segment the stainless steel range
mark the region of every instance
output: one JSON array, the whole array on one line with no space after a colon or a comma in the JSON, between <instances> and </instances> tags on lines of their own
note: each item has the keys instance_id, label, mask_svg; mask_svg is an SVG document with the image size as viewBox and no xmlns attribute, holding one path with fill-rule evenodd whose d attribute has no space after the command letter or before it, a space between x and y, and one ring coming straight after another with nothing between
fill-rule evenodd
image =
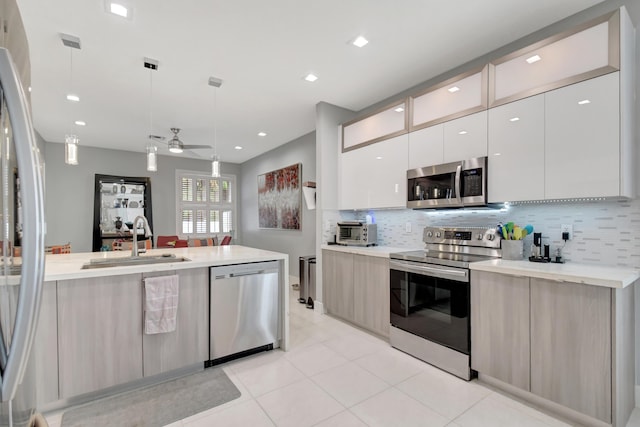
<instances>
[{"instance_id":1,"label":"stainless steel range","mask_svg":"<svg viewBox=\"0 0 640 427\"><path fill-rule=\"evenodd\" d=\"M422 240L427 244L425 250L394 253L390 255L390 292L391 322L390 341L392 346L397 348L466 380L471 379L470 358L470 282L469 263L501 257L500 238L495 228L473 227L469 228L425 227Z\"/></svg>"}]
</instances>

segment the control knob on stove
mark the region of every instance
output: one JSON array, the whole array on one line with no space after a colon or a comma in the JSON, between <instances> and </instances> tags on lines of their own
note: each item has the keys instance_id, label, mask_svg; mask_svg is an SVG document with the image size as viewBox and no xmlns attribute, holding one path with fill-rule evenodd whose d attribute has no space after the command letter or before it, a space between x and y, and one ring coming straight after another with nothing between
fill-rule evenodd
<instances>
[{"instance_id":1,"label":"control knob on stove","mask_svg":"<svg viewBox=\"0 0 640 427\"><path fill-rule=\"evenodd\" d=\"M437 231L439 232L436 232L435 236L437 237L435 238L440 238L441 236L441 232Z\"/></svg>"},{"instance_id":2,"label":"control knob on stove","mask_svg":"<svg viewBox=\"0 0 640 427\"><path fill-rule=\"evenodd\" d=\"M427 233L427 237L433 237L433 233L432 231L428 231Z\"/></svg>"},{"instance_id":3,"label":"control knob on stove","mask_svg":"<svg viewBox=\"0 0 640 427\"><path fill-rule=\"evenodd\" d=\"M495 235L493 234L489 234L488 233L487 238L489 241L493 241L495 239Z\"/></svg>"},{"instance_id":4,"label":"control knob on stove","mask_svg":"<svg viewBox=\"0 0 640 427\"><path fill-rule=\"evenodd\" d=\"M477 235L477 239L479 240L482 240L483 239L483 235L484 234L480 233Z\"/></svg>"}]
</instances>

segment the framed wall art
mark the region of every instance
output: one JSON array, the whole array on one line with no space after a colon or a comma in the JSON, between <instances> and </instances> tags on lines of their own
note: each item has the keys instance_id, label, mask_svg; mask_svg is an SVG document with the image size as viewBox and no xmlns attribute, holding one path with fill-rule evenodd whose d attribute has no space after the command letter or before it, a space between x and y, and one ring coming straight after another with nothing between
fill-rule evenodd
<instances>
[{"instance_id":1,"label":"framed wall art","mask_svg":"<svg viewBox=\"0 0 640 427\"><path fill-rule=\"evenodd\" d=\"M259 228L291 230L301 230L301 164L299 163L269 172L258 176L258 204Z\"/></svg>"}]
</instances>

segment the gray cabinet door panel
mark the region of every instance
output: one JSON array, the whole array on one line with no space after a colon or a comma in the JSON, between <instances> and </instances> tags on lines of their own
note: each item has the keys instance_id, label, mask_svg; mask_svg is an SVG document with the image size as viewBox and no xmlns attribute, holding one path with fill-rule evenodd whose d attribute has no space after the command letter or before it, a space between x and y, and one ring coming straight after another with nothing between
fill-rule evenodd
<instances>
[{"instance_id":1,"label":"gray cabinet door panel","mask_svg":"<svg viewBox=\"0 0 640 427\"><path fill-rule=\"evenodd\" d=\"M531 391L540 396L608 423L612 421L612 358L611 289L574 283L561 283L553 281L531 278Z\"/></svg>"},{"instance_id":2,"label":"gray cabinet door panel","mask_svg":"<svg viewBox=\"0 0 640 427\"><path fill-rule=\"evenodd\" d=\"M209 268L196 269L180 270L176 272L168 271L153 273L145 273L143 277L152 277L179 274L179 292L176 330L172 332L147 335L143 334L144 376L147 377L202 362L208 359L209 343L208 317L209 291Z\"/></svg>"},{"instance_id":3,"label":"gray cabinet door panel","mask_svg":"<svg viewBox=\"0 0 640 427\"><path fill-rule=\"evenodd\" d=\"M343 318L350 321L354 321L354 294L353 255L348 253L325 250L323 252L323 283L324 301L327 312Z\"/></svg>"},{"instance_id":4,"label":"gray cabinet door panel","mask_svg":"<svg viewBox=\"0 0 640 427\"><path fill-rule=\"evenodd\" d=\"M487 272L471 271L471 361L472 369L510 384L527 391L530 389L530 350L529 331L530 327L529 304L529 278L512 276Z\"/></svg>"},{"instance_id":5,"label":"gray cabinet door panel","mask_svg":"<svg viewBox=\"0 0 640 427\"><path fill-rule=\"evenodd\" d=\"M62 281L58 281L58 336L60 391L60 398L66 398L142 378L142 291L140 274L131 274Z\"/></svg>"},{"instance_id":6,"label":"gray cabinet door panel","mask_svg":"<svg viewBox=\"0 0 640 427\"><path fill-rule=\"evenodd\" d=\"M377 257L358 255L354 255L354 265L353 269L354 279L354 310L355 322L368 329L385 336L389 335L390 316L389 287L389 259Z\"/></svg>"}]
</instances>

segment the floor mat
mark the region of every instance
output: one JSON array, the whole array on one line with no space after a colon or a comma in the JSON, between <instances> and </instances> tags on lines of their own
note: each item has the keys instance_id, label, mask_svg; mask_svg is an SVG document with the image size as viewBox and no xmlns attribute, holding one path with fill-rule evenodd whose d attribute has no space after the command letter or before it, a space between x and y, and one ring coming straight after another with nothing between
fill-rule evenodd
<instances>
[{"instance_id":1,"label":"floor mat","mask_svg":"<svg viewBox=\"0 0 640 427\"><path fill-rule=\"evenodd\" d=\"M93 401L86 404L68 409L64 412L61 425L65 427L84 426L131 426L142 427L163 426L222 404L240 397L241 393L227 376L221 368L209 368L200 372L173 380Z\"/></svg>"}]
</instances>

